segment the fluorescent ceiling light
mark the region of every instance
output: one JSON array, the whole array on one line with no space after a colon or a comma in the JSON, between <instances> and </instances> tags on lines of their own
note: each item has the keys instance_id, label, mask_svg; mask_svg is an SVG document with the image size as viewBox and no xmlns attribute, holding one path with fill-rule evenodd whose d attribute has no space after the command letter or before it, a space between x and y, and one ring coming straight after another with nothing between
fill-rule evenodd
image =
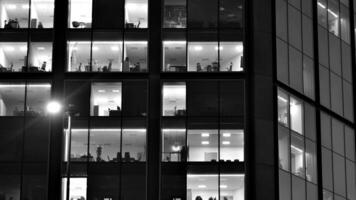
<instances>
[{"instance_id":1,"label":"fluorescent ceiling light","mask_svg":"<svg viewBox=\"0 0 356 200\"><path fill-rule=\"evenodd\" d=\"M14 51L15 49L15 48L11 46L8 46L3 49L6 51Z\"/></svg>"},{"instance_id":2,"label":"fluorescent ceiling light","mask_svg":"<svg viewBox=\"0 0 356 200\"><path fill-rule=\"evenodd\" d=\"M206 185L198 185L198 188L206 188Z\"/></svg>"},{"instance_id":3,"label":"fluorescent ceiling light","mask_svg":"<svg viewBox=\"0 0 356 200\"><path fill-rule=\"evenodd\" d=\"M125 41L125 44L135 44L146 45L147 43L147 41Z\"/></svg>"},{"instance_id":4,"label":"fluorescent ceiling light","mask_svg":"<svg viewBox=\"0 0 356 200\"><path fill-rule=\"evenodd\" d=\"M210 135L210 134L206 132L202 132L204 133L201 133L201 137L209 137Z\"/></svg>"},{"instance_id":5,"label":"fluorescent ceiling light","mask_svg":"<svg viewBox=\"0 0 356 200\"><path fill-rule=\"evenodd\" d=\"M301 149L293 145L291 145L291 149L295 149L293 150L300 152L298 153L302 153L305 152Z\"/></svg>"},{"instance_id":6,"label":"fluorescent ceiling light","mask_svg":"<svg viewBox=\"0 0 356 200\"><path fill-rule=\"evenodd\" d=\"M172 145L172 150L176 152L180 151L182 148L182 147L178 145L174 145L173 147Z\"/></svg>"},{"instance_id":7,"label":"fluorescent ceiling light","mask_svg":"<svg viewBox=\"0 0 356 200\"><path fill-rule=\"evenodd\" d=\"M72 132L89 132L87 131L96 132L121 132L121 129L119 128L115 129L111 128L112 129L72 129ZM146 129L122 129L122 131L127 132L142 132L140 133L146 132ZM68 129L65 129L65 131L68 131Z\"/></svg>"},{"instance_id":8,"label":"fluorescent ceiling light","mask_svg":"<svg viewBox=\"0 0 356 200\"><path fill-rule=\"evenodd\" d=\"M95 46L91 49L93 49L93 51L98 51L99 49L99 47Z\"/></svg>"},{"instance_id":9,"label":"fluorescent ceiling light","mask_svg":"<svg viewBox=\"0 0 356 200\"><path fill-rule=\"evenodd\" d=\"M21 46L20 49L22 51L27 51L27 46Z\"/></svg>"},{"instance_id":10,"label":"fluorescent ceiling light","mask_svg":"<svg viewBox=\"0 0 356 200\"><path fill-rule=\"evenodd\" d=\"M14 88L25 87L26 85L24 84L13 84L11 85L7 84L3 85L5 84L1 85L0 84L0 88ZM49 88L52 86L49 84L30 84L32 85L28 85L27 86L32 88L35 87L45 88Z\"/></svg>"},{"instance_id":11,"label":"fluorescent ceiling light","mask_svg":"<svg viewBox=\"0 0 356 200\"><path fill-rule=\"evenodd\" d=\"M220 188L225 189L229 186L226 185L220 185Z\"/></svg>"},{"instance_id":12,"label":"fluorescent ceiling light","mask_svg":"<svg viewBox=\"0 0 356 200\"><path fill-rule=\"evenodd\" d=\"M113 51L119 51L120 48L117 46L112 46L111 49Z\"/></svg>"},{"instance_id":13,"label":"fluorescent ceiling light","mask_svg":"<svg viewBox=\"0 0 356 200\"><path fill-rule=\"evenodd\" d=\"M22 9L29 9L29 5L27 4L23 4L22 7Z\"/></svg>"},{"instance_id":14,"label":"fluorescent ceiling light","mask_svg":"<svg viewBox=\"0 0 356 200\"><path fill-rule=\"evenodd\" d=\"M12 9L17 9L17 5L13 4L8 4L6 7L9 9L14 10Z\"/></svg>"},{"instance_id":15,"label":"fluorescent ceiling light","mask_svg":"<svg viewBox=\"0 0 356 200\"><path fill-rule=\"evenodd\" d=\"M196 51L200 51L204 48L201 46L194 46L194 50Z\"/></svg>"},{"instance_id":16,"label":"fluorescent ceiling light","mask_svg":"<svg viewBox=\"0 0 356 200\"><path fill-rule=\"evenodd\" d=\"M278 96L278 100L280 100L286 103L288 101L286 99L280 96Z\"/></svg>"},{"instance_id":17,"label":"fluorescent ceiling light","mask_svg":"<svg viewBox=\"0 0 356 200\"><path fill-rule=\"evenodd\" d=\"M241 44L242 45L238 45L235 47L236 51L241 52L243 51L243 45Z\"/></svg>"},{"instance_id":18,"label":"fluorescent ceiling light","mask_svg":"<svg viewBox=\"0 0 356 200\"><path fill-rule=\"evenodd\" d=\"M223 133L223 137L231 137L231 133Z\"/></svg>"},{"instance_id":19,"label":"fluorescent ceiling light","mask_svg":"<svg viewBox=\"0 0 356 200\"><path fill-rule=\"evenodd\" d=\"M219 47L217 46L216 45L215 50L219 50L217 49L222 50L223 50L223 47L221 46Z\"/></svg>"},{"instance_id":20,"label":"fluorescent ceiling light","mask_svg":"<svg viewBox=\"0 0 356 200\"><path fill-rule=\"evenodd\" d=\"M37 50L45 50L45 47L38 47Z\"/></svg>"},{"instance_id":21,"label":"fluorescent ceiling light","mask_svg":"<svg viewBox=\"0 0 356 200\"><path fill-rule=\"evenodd\" d=\"M326 6L319 2L317 3L318 5L319 6L324 9L326 8Z\"/></svg>"},{"instance_id":22,"label":"fluorescent ceiling light","mask_svg":"<svg viewBox=\"0 0 356 200\"><path fill-rule=\"evenodd\" d=\"M99 93L105 93L106 91L102 89L98 90Z\"/></svg>"},{"instance_id":23,"label":"fluorescent ceiling light","mask_svg":"<svg viewBox=\"0 0 356 200\"><path fill-rule=\"evenodd\" d=\"M225 145L230 145L230 141L223 141L222 144Z\"/></svg>"},{"instance_id":24,"label":"fluorescent ceiling light","mask_svg":"<svg viewBox=\"0 0 356 200\"><path fill-rule=\"evenodd\" d=\"M112 90L113 93L119 93L121 91L119 90Z\"/></svg>"},{"instance_id":25,"label":"fluorescent ceiling light","mask_svg":"<svg viewBox=\"0 0 356 200\"><path fill-rule=\"evenodd\" d=\"M210 144L209 141L202 141L201 144L204 145L209 145Z\"/></svg>"}]
</instances>

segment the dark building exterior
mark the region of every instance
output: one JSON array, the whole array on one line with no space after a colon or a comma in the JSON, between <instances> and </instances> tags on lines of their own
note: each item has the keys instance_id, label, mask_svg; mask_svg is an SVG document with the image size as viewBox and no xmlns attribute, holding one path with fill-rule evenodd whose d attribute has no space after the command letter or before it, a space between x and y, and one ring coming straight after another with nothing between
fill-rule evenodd
<instances>
[{"instance_id":1,"label":"dark building exterior","mask_svg":"<svg viewBox=\"0 0 356 200\"><path fill-rule=\"evenodd\" d=\"M356 3L351 0L167 0L0 0L0 200L182 200L278 200L356 200L356 191L354 99L355 89L355 31ZM60 113L52 114L45 108L52 101L60 102L62 109Z\"/></svg>"}]
</instances>

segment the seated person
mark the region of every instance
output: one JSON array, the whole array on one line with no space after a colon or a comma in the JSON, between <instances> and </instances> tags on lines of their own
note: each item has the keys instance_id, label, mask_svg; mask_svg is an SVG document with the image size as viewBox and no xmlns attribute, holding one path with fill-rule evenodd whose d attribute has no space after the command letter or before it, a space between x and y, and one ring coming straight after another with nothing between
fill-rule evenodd
<instances>
[{"instance_id":1,"label":"seated person","mask_svg":"<svg viewBox=\"0 0 356 200\"><path fill-rule=\"evenodd\" d=\"M198 62L196 66L196 68L197 72L201 72L202 70L201 64Z\"/></svg>"}]
</instances>

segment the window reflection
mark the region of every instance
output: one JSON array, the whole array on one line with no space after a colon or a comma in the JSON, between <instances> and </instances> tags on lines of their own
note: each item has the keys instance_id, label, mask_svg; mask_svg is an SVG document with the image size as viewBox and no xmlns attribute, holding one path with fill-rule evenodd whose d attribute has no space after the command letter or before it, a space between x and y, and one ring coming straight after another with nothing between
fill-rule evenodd
<instances>
[{"instance_id":1,"label":"window reflection","mask_svg":"<svg viewBox=\"0 0 356 200\"><path fill-rule=\"evenodd\" d=\"M0 71L3 72L24 72L26 71L27 61L27 43L25 42L1 42L0 45Z\"/></svg>"},{"instance_id":2,"label":"window reflection","mask_svg":"<svg viewBox=\"0 0 356 200\"><path fill-rule=\"evenodd\" d=\"M122 94L122 85L119 81L115 83L111 82L109 83L93 83L92 85L91 100L91 116L121 116L121 110L122 112L121 106L122 98L121 100Z\"/></svg>"},{"instance_id":3,"label":"window reflection","mask_svg":"<svg viewBox=\"0 0 356 200\"><path fill-rule=\"evenodd\" d=\"M126 119L123 121L122 140L122 162L145 162L146 160L146 143L147 131L146 127L145 120L141 119Z\"/></svg>"},{"instance_id":4,"label":"window reflection","mask_svg":"<svg viewBox=\"0 0 356 200\"><path fill-rule=\"evenodd\" d=\"M163 104L162 115L165 116L184 116L186 112L186 87L185 83L181 82L173 82L171 83L164 83L163 88L162 94L163 100Z\"/></svg>"},{"instance_id":5,"label":"window reflection","mask_svg":"<svg viewBox=\"0 0 356 200\"><path fill-rule=\"evenodd\" d=\"M27 105L25 107L25 84L0 84L0 116L24 116L25 112L27 116L42 116L46 115L45 107L50 98L51 84L31 84L27 85L27 97L26 101Z\"/></svg>"},{"instance_id":6,"label":"window reflection","mask_svg":"<svg viewBox=\"0 0 356 200\"><path fill-rule=\"evenodd\" d=\"M125 20L126 28L147 28L148 26L148 4L147 0L126 0L125 3Z\"/></svg>"},{"instance_id":7,"label":"window reflection","mask_svg":"<svg viewBox=\"0 0 356 200\"><path fill-rule=\"evenodd\" d=\"M173 72L185 72L186 70L186 41L164 41L163 44L163 63L164 65L162 70L164 71Z\"/></svg>"},{"instance_id":8,"label":"window reflection","mask_svg":"<svg viewBox=\"0 0 356 200\"><path fill-rule=\"evenodd\" d=\"M71 41L67 43L68 47L68 58L67 64L68 62L68 66L67 70L69 71L84 72L89 72L90 70L90 51L91 43L88 41Z\"/></svg>"},{"instance_id":9,"label":"window reflection","mask_svg":"<svg viewBox=\"0 0 356 200\"><path fill-rule=\"evenodd\" d=\"M47 72L52 70L52 43L46 42L32 42L30 46L29 59L29 64L28 71L31 72Z\"/></svg>"},{"instance_id":10,"label":"window reflection","mask_svg":"<svg viewBox=\"0 0 356 200\"><path fill-rule=\"evenodd\" d=\"M25 100L25 84L1 84L0 87L0 115L3 116L23 116L24 114Z\"/></svg>"},{"instance_id":11,"label":"window reflection","mask_svg":"<svg viewBox=\"0 0 356 200\"><path fill-rule=\"evenodd\" d=\"M92 45L92 71L97 72L104 72L121 71L122 69L122 42L110 41L106 42L102 41L94 41Z\"/></svg>"},{"instance_id":12,"label":"window reflection","mask_svg":"<svg viewBox=\"0 0 356 200\"><path fill-rule=\"evenodd\" d=\"M30 5L29 4L29 0L1 0L0 3L0 13L1 11L0 20L1 28L10 29L24 28L28 28L28 24L29 10Z\"/></svg>"},{"instance_id":13,"label":"window reflection","mask_svg":"<svg viewBox=\"0 0 356 200\"><path fill-rule=\"evenodd\" d=\"M329 31L337 36L339 36L339 5L337 1L333 0L329 0L328 3L328 23Z\"/></svg>"},{"instance_id":14,"label":"window reflection","mask_svg":"<svg viewBox=\"0 0 356 200\"><path fill-rule=\"evenodd\" d=\"M186 28L187 14L186 11L186 0L165 0L164 3L164 28Z\"/></svg>"},{"instance_id":15,"label":"window reflection","mask_svg":"<svg viewBox=\"0 0 356 200\"><path fill-rule=\"evenodd\" d=\"M28 87L27 88L26 95L27 93L26 102L26 116L33 116L31 117L38 116L42 116L46 115L46 108L47 104L50 100L51 96L51 85L49 84L30 84L26 86Z\"/></svg>"},{"instance_id":16,"label":"window reflection","mask_svg":"<svg viewBox=\"0 0 356 200\"><path fill-rule=\"evenodd\" d=\"M125 41L124 50L124 56L122 72L146 72L147 70L147 41Z\"/></svg>"},{"instance_id":17,"label":"window reflection","mask_svg":"<svg viewBox=\"0 0 356 200\"><path fill-rule=\"evenodd\" d=\"M219 13L219 23L220 21L219 27L222 28L242 28L243 24L243 19L242 21L243 13L243 1L241 0L220 0L219 5L220 6Z\"/></svg>"},{"instance_id":18,"label":"window reflection","mask_svg":"<svg viewBox=\"0 0 356 200\"><path fill-rule=\"evenodd\" d=\"M91 28L92 18L92 0L70 0L69 5L69 27L72 28Z\"/></svg>"},{"instance_id":19,"label":"window reflection","mask_svg":"<svg viewBox=\"0 0 356 200\"><path fill-rule=\"evenodd\" d=\"M304 139L294 134L291 134L291 169L292 173L303 178L304 178L305 174L304 155Z\"/></svg>"}]
</instances>

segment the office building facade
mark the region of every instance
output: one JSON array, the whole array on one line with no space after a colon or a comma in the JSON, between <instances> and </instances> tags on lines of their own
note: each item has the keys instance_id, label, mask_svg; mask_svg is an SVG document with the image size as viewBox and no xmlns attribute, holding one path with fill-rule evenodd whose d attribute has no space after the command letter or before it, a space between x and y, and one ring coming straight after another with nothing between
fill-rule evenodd
<instances>
[{"instance_id":1,"label":"office building facade","mask_svg":"<svg viewBox=\"0 0 356 200\"><path fill-rule=\"evenodd\" d=\"M0 0L0 200L46 199L77 200L159 199L164 200L233 200L256 199L305 200L355 200L356 196L354 97L355 36L356 3L351 0L249 0L165 0L159 1L137 0ZM52 101L60 102L62 108L59 113L51 113L45 108Z\"/></svg>"}]
</instances>

